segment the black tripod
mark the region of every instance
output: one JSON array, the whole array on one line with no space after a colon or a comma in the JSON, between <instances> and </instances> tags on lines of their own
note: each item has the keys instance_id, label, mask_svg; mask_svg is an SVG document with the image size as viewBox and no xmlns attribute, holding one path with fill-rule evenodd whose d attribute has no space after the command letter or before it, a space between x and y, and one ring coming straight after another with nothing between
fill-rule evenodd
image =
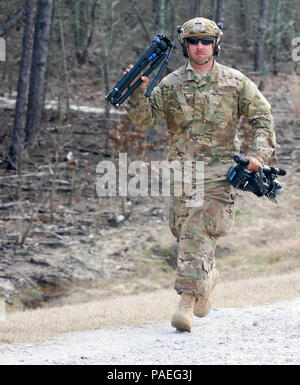
<instances>
[{"instance_id":1,"label":"black tripod","mask_svg":"<svg viewBox=\"0 0 300 385\"><path fill-rule=\"evenodd\" d=\"M150 66L143 76L147 76L162 63L161 67L145 93L145 96L149 97L153 89L157 83L161 74L167 65L175 48L175 44L164 35L157 34L151 45L142 55L132 68L115 86L105 99L116 107L119 107L142 82L140 78L122 95L122 94L136 77L149 65Z\"/></svg>"},{"instance_id":2,"label":"black tripod","mask_svg":"<svg viewBox=\"0 0 300 385\"><path fill-rule=\"evenodd\" d=\"M286 175L286 171L282 169L268 166L267 165L260 167L258 173L245 170L245 167L249 164L249 160L239 156L234 156L234 160L238 165L235 167L230 167L227 173L227 181L231 184L236 188L245 191L249 191L253 193L259 197L266 196L273 202L278 203L275 196L279 195L282 185L276 178L279 175L283 176Z\"/></svg>"}]
</instances>

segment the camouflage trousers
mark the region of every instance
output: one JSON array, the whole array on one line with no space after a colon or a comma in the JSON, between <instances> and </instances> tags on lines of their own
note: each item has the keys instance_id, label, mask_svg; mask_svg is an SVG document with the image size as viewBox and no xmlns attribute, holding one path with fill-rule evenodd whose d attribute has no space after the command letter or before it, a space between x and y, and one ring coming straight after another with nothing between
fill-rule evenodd
<instances>
[{"instance_id":1,"label":"camouflage trousers","mask_svg":"<svg viewBox=\"0 0 300 385\"><path fill-rule=\"evenodd\" d=\"M169 224L171 232L177 238L178 251L175 289L178 294L184 293L193 294L197 296L205 295L208 285L208 274L215 265L215 259L214 254L218 238L227 235L230 231L233 225L234 219L234 206L235 194L233 194L233 188L225 181L214 183L204 189L204 195L203 204L198 207L188 207L187 202L187 197L183 195L179 197L171 196L169 203Z\"/></svg>"}]
</instances>

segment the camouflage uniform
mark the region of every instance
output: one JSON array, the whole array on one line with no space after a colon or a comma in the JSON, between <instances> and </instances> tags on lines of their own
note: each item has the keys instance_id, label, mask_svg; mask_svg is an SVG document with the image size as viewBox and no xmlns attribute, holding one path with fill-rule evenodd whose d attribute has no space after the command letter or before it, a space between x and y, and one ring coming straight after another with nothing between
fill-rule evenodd
<instances>
[{"instance_id":1,"label":"camouflage uniform","mask_svg":"<svg viewBox=\"0 0 300 385\"><path fill-rule=\"evenodd\" d=\"M226 180L227 169L232 165L232 157L239 152L237 132L241 115L246 115L255 135L252 153L248 153L264 163L275 153L275 135L273 129L273 121L270 111L270 106L253 82L240 72L215 62L205 77L199 77L188 63L164 78L153 91L150 98L143 97L145 89L139 88L132 94L126 106L129 117L139 129L149 129L165 119L170 139L169 161L178 160L182 162L189 160L204 161L204 203L199 207L187 207L186 203L189 198L184 195L179 197L171 196L169 206L170 228L178 243L178 252L177 273L175 288L179 294L183 292L197 296L205 294L209 273L215 264L214 253L218 237L228 234L233 224L235 194L231 186Z\"/></svg>"}]
</instances>

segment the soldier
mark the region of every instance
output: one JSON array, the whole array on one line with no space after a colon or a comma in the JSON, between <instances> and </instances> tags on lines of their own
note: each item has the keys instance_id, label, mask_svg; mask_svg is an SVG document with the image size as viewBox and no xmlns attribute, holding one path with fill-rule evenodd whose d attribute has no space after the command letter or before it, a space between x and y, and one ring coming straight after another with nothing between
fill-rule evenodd
<instances>
[{"instance_id":1,"label":"soldier","mask_svg":"<svg viewBox=\"0 0 300 385\"><path fill-rule=\"evenodd\" d=\"M219 25L210 20L199 17L185 22L179 30L179 37L184 55L188 60L186 64L164 78L153 91L150 98L143 96L149 80L143 76L141 86L135 90L125 105L130 118L139 129L149 129L165 119L170 139L169 161L178 160L182 162L188 160L204 162L204 198L201 206L191 208L188 202L192 198L184 193L180 196L171 196L169 204L169 223L172 234L177 238L178 251L175 289L180 296L179 305L171 320L172 326L181 331L191 331L193 315L203 317L208 314L212 306L211 295L217 281L218 273L215 267L214 252L218 238L227 235L232 228L234 217L234 205L236 196L231 185L226 180L226 174L234 155L239 154L237 132L241 115L245 115L254 133L253 151L246 156L249 160L248 170L256 171L275 154L275 135L273 129L273 122L269 104L252 81L239 71L222 65L216 62L215 58L218 54L223 33ZM124 73L130 71L131 65Z\"/></svg>"}]
</instances>

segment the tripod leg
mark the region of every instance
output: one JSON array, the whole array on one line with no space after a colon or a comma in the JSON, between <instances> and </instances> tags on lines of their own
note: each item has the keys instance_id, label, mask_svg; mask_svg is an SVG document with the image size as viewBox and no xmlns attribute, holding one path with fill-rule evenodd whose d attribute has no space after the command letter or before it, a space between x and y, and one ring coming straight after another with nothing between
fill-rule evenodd
<instances>
[{"instance_id":1,"label":"tripod leg","mask_svg":"<svg viewBox=\"0 0 300 385\"><path fill-rule=\"evenodd\" d=\"M127 91L117 102L114 106L119 107L133 92L142 82L141 78L140 80L139 78ZM150 67L143 75L144 76L148 76L162 61L165 57L163 54L156 59L152 63Z\"/></svg>"}]
</instances>

